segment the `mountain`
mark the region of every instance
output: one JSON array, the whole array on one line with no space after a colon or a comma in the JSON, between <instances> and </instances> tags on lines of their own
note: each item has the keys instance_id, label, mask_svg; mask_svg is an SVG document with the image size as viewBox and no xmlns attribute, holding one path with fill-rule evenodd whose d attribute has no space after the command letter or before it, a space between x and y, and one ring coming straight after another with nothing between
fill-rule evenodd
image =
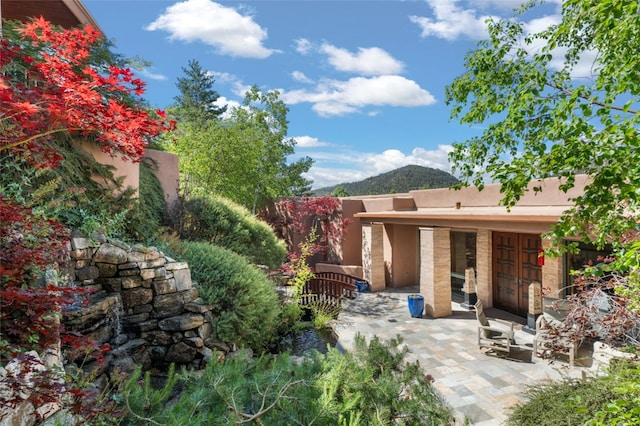
<instances>
[{"instance_id":1,"label":"mountain","mask_svg":"<svg viewBox=\"0 0 640 426\"><path fill-rule=\"evenodd\" d=\"M341 184L329 187L320 188L313 191L314 195L319 196L331 195L336 188L342 187L349 196L372 195L398 193L402 193L418 189L428 189L448 187L460 182L450 174L441 170L432 168L415 165L410 165L357 182ZM337 193L338 196L348 196Z\"/></svg>"}]
</instances>

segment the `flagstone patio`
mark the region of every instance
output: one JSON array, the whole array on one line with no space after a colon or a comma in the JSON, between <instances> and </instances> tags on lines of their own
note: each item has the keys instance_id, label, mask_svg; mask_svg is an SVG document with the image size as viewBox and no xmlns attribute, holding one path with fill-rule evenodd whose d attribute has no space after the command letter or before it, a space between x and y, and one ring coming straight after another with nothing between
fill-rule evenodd
<instances>
[{"instance_id":1,"label":"flagstone patio","mask_svg":"<svg viewBox=\"0 0 640 426\"><path fill-rule=\"evenodd\" d=\"M369 339L375 335L384 340L401 335L410 350L409 361L418 360L427 374L431 374L435 379L434 384L461 418L466 416L474 426L502 425L507 418L511 407L525 400L524 393L527 385L551 379L559 379L564 376L580 377L584 374L592 374L599 369L592 364L589 347L584 346L579 352L575 367L569 367L567 360L559 359L555 361L532 359L531 352L533 335L522 330L524 319L499 310L490 308L485 310L488 317L501 318L516 322L516 339L519 349L512 351L511 357L505 359L486 354L477 347L477 322L474 311L461 307L459 303L452 302L453 315L445 318L412 318L407 307L407 294L416 293L420 289L416 286L399 289L389 289L378 292L359 293L355 300L346 300L335 328L338 339L337 348L349 350L358 332Z\"/></svg>"}]
</instances>

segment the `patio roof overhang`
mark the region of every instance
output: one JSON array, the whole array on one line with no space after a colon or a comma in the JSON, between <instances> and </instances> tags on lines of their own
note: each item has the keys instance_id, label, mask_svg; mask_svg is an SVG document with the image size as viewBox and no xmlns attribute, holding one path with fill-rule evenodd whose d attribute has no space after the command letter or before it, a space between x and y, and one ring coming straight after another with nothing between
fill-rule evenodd
<instances>
[{"instance_id":1,"label":"patio roof overhang","mask_svg":"<svg viewBox=\"0 0 640 426\"><path fill-rule=\"evenodd\" d=\"M0 17L4 19L26 21L33 17L37 18L41 16L52 23L67 28L88 24L101 31L100 26L80 0L58 0L36 1L14 0L0 0Z\"/></svg>"},{"instance_id":2,"label":"patio roof overhang","mask_svg":"<svg viewBox=\"0 0 640 426\"><path fill-rule=\"evenodd\" d=\"M515 206L509 211L504 207L493 206L489 207L475 207L426 208L409 211L391 211L361 212L354 215L363 223L376 223L405 225L445 227L465 229L487 229L514 232L522 232L541 233L548 232L568 206Z\"/></svg>"}]
</instances>

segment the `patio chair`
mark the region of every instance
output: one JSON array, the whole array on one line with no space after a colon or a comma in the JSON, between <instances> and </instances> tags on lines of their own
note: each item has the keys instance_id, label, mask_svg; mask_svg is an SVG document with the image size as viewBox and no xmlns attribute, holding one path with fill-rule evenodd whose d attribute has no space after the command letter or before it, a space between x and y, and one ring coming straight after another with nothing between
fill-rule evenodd
<instances>
[{"instance_id":1,"label":"patio chair","mask_svg":"<svg viewBox=\"0 0 640 426\"><path fill-rule=\"evenodd\" d=\"M562 338L558 336L552 337L550 330L552 319L547 318L543 313L536 320L536 332L533 341L533 349L532 354L534 358L549 358L558 355L567 355L570 366L574 366L575 359L580 343L566 338Z\"/></svg>"},{"instance_id":2,"label":"patio chair","mask_svg":"<svg viewBox=\"0 0 640 426\"><path fill-rule=\"evenodd\" d=\"M476 317L479 323L477 331L477 340L479 349L485 348L490 350L487 352L494 352L498 355L503 356L507 356L511 353L511 348L516 345L514 335L513 323L508 321L492 318L493 324L489 321L484 312L482 302L478 301L475 305Z\"/></svg>"}]
</instances>

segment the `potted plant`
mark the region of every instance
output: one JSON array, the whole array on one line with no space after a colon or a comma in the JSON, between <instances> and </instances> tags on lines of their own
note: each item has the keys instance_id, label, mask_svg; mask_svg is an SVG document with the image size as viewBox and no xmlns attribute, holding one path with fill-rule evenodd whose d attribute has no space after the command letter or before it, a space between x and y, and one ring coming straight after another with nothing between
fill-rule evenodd
<instances>
[{"instance_id":1,"label":"potted plant","mask_svg":"<svg viewBox=\"0 0 640 426\"><path fill-rule=\"evenodd\" d=\"M424 307L424 297L419 294L409 294L408 297L408 305L411 317L417 318L421 318L423 313Z\"/></svg>"}]
</instances>

